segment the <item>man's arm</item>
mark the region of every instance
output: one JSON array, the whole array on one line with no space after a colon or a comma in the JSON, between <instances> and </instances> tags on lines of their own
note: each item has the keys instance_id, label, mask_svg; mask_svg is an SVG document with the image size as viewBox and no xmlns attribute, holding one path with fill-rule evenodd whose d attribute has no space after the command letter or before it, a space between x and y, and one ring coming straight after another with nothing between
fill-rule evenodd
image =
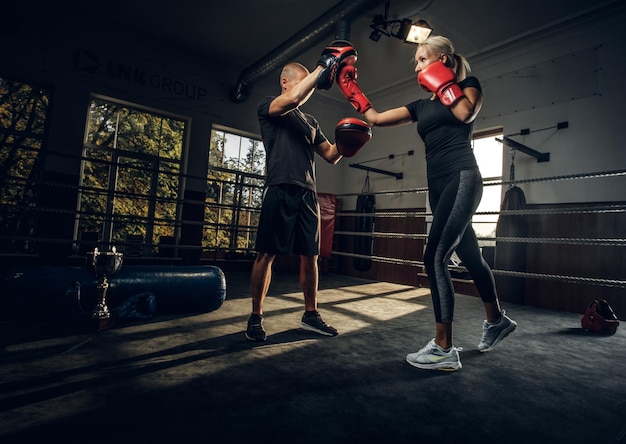
<instances>
[{"instance_id":1,"label":"man's arm","mask_svg":"<svg viewBox=\"0 0 626 444\"><path fill-rule=\"evenodd\" d=\"M327 141L315 146L315 152L323 158L329 163L335 165L341 160L343 156L338 152L336 144L332 144L328 141Z\"/></svg>"},{"instance_id":2,"label":"man's arm","mask_svg":"<svg viewBox=\"0 0 626 444\"><path fill-rule=\"evenodd\" d=\"M311 96L315 90L316 83L320 72L324 67L318 65L315 69L292 88L276 97L271 103L269 107L269 114L272 116L284 115L305 103Z\"/></svg>"}]
</instances>

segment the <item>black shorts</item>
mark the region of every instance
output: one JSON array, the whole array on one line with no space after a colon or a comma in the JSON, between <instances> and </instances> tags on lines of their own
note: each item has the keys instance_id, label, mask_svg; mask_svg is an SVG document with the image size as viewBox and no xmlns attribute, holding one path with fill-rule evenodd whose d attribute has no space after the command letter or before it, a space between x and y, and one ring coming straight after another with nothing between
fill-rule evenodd
<instances>
[{"instance_id":1,"label":"black shorts","mask_svg":"<svg viewBox=\"0 0 626 444\"><path fill-rule=\"evenodd\" d=\"M288 184L282 184L269 187L265 190L257 233L256 246L257 252L280 255L287 255L294 254L308 256L318 255L320 250L320 211L316 192L296 185Z\"/></svg>"}]
</instances>

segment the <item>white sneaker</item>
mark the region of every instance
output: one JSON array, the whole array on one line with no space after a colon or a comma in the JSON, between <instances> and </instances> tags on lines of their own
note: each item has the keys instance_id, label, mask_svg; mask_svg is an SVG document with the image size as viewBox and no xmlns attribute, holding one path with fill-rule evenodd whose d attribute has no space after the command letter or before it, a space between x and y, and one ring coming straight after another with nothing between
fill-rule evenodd
<instances>
[{"instance_id":1,"label":"white sneaker","mask_svg":"<svg viewBox=\"0 0 626 444\"><path fill-rule=\"evenodd\" d=\"M462 368L462 366L457 347L452 347L447 351L438 346L433 338L428 344L417 352L408 354L406 357L406 361L411 365L423 369L431 369L447 371L455 371Z\"/></svg>"},{"instance_id":2,"label":"white sneaker","mask_svg":"<svg viewBox=\"0 0 626 444\"><path fill-rule=\"evenodd\" d=\"M517 323L505 315L505 311L502 309L500 321L490 324L486 321L483 322L483 330L481 340L477 347L480 352L486 352L491 350L505 337L515 330Z\"/></svg>"}]
</instances>

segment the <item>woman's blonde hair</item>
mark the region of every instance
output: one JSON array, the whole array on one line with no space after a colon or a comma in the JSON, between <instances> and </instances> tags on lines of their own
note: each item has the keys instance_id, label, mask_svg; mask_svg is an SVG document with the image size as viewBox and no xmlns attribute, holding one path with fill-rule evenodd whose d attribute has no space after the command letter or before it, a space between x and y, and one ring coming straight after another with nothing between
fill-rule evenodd
<instances>
[{"instance_id":1,"label":"woman's blonde hair","mask_svg":"<svg viewBox=\"0 0 626 444\"><path fill-rule=\"evenodd\" d=\"M418 45L418 47L424 46L430 52L438 56L446 55L446 65L454 71L458 81L464 80L468 75L471 70L469 63L464 56L455 53L454 45L451 40L443 36L430 36L426 41Z\"/></svg>"}]
</instances>

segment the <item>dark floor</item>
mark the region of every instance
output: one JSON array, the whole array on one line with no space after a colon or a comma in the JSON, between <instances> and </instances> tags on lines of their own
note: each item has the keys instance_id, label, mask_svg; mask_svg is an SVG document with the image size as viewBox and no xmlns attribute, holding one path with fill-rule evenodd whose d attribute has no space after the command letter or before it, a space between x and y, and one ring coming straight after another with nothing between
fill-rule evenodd
<instances>
[{"instance_id":1,"label":"dark floor","mask_svg":"<svg viewBox=\"0 0 626 444\"><path fill-rule=\"evenodd\" d=\"M296 275L275 275L265 307L268 342L259 344L246 341L243 332L250 309L248 273L227 273L227 299L218 311L197 315L158 316L149 322L94 332L55 327L48 323L2 320L0 360L0 441L4 444L43 441L57 443L169 442L182 443L362 443L626 443L626 326L619 327L616 335L601 338L580 329L580 315L506 304L507 313L519 323L517 330L491 352L477 353L483 315L479 298L458 295L455 344L461 347L462 370L455 372L424 371L404 363L405 354L421 348L433 335L433 317L428 290L394 284L372 282L324 273L320 279L320 310L326 320L342 332L335 338L320 337L297 330L303 306Z\"/></svg>"}]
</instances>

